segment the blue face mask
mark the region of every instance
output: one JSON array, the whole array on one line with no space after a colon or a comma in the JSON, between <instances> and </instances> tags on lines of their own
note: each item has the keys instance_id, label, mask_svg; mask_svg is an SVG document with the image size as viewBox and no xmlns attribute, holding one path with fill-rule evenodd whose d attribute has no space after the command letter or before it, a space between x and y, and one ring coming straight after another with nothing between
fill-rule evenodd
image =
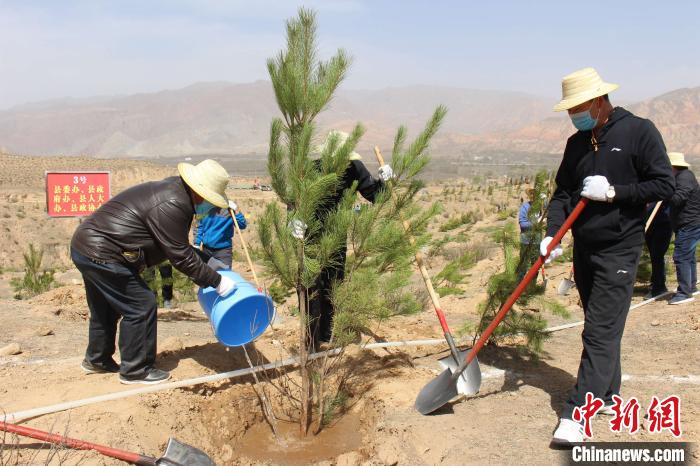
<instances>
[{"instance_id":1,"label":"blue face mask","mask_svg":"<svg viewBox=\"0 0 700 466\"><path fill-rule=\"evenodd\" d=\"M585 131L592 130L597 124L597 120L592 117L589 110L581 112L570 115L573 124L577 129L581 131Z\"/></svg>"},{"instance_id":2,"label":"blue face mask","mask_svg":"<svg viewBox=\"0 0 700 466\"><path fill-rule=\"evenodd\" d=\"M205 200L204 200L199 204L195 205L195 214L199 216L203 216L209 213L215 206L209 202Z\"/></svg>"},{"instance_id":3,"label":"blue face mask","mask_svg":"<svg viewBox=\"0 0 700 466\"><path fill-rule=\"evenodd\" d=\"M596 127L597 123L597 118L593 118L590 111L592 106L588 110L576 113L570 115L573 124L579 131L587 131L591 130Z\"/></svg>"}]
</instances>

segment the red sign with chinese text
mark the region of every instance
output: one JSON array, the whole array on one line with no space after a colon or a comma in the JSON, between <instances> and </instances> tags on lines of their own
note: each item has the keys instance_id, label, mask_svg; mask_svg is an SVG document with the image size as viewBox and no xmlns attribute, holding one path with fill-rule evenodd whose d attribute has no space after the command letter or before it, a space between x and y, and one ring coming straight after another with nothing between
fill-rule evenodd
<instances>
[{"instance_id":1,"label":"red sign with chinese text","mask_svg":"<svg viewBox=\"0 0 700 466\"><path fill-rule=\"evenodd\" d=\"M110 198L110 172L46 172L46 178L47 212L50 217L80 217L90 215Z\"/></svg>"}]
</instances>

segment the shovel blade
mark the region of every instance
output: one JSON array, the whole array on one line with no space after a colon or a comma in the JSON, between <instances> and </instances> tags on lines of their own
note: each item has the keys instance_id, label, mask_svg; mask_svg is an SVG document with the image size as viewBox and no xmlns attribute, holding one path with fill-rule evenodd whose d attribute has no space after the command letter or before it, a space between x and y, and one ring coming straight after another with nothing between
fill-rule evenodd
<instances>
[{"instance_id":1,"label":"shovel blade","mask_svg":"<svg viewBox=\"0 0 700 466\"><path fill-rule=\"evenodd\" d=\"M567 278L564 278L560 283L557 290L559 295L563 296L568 295L569 290L576 285L574 281Z\"/></svg>"},{"instance_id":2,"label":"shovel blade","mask_svg":"<svg viewBox=\"0 0 700 466\"><path fill-rule=\"evenodd\" d=\"M457 392L462 395L470 396L478 393L481 383L481 373L479 363L476 357L467 367L457 380ZM457 370L458 365L452 356L448 356L439 360L439 362L443 368L448 369L453 373ZM459 351L459 361L462 361L467 357L468 351Z\"/></svg>"},{"instance_id":3,"label":"shovel blade","mask_svg":"<svg viewBox=\"0 0 700 466\"><path fill-rule=\"evenodd\" d=\"M457 380L452 378L452 373L449 369L445 369L441 374L426 385L420 392L415 402L415 409L421 414L426 415L431 413L444 405L458 395L457 384Z\"/></svg>"},{"instance_id":4,"label":"shovel blade","mask_svg":"<svg viewBox=\"0 0 700 466\"><path fill-rule=\"evenodd\" d=\"M430 414L443 406L454 398L459 395L458 386L458 382L464 375L466 384L464 388L466 394L472 394L477 393L481 383L481 374L477 358L475 358L465 370L459 378L455 378L451 369L446 369L436 378L430 382L422 389L417 398L414 406L417 411L424 415Z\"/></svg>"},{"instance_id":5,"label":"shovel blade","mask_svg":"<svg viewBox=\"0 0 700 466\"><path fill-rule=\"evenodd\" d=\"M173 438L169 438L164 455L156 461L156 465L167 466L217 466L203 451L181 442Z\"/></svg>"}]
</instances>

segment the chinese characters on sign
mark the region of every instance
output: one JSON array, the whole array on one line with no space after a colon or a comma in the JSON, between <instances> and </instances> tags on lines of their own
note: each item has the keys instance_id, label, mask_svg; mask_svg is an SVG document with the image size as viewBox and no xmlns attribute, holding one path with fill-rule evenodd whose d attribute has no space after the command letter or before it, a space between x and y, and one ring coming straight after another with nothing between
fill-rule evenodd
<instances>
[{"instance_id":1,"label":"chinese characters on sign","mask_svg":"<svg viewBox=\"0 0 700 466\"><path fill-rule=\"evenodd\" d=\"M46 178L47 212L50 217L73 217L88 216L96 210L110 198L110 183L109 172L46 172Z\"/></svg>"},{"instance_id":2,"label":"chinese characters on sign","mask_svg":"<svg viewBox=\"0 0 700 466\"><path fill-rule=\"evenodd\" d=\"M676 438L680 437L682 432L680 424L681 412L681 401L679 396L672 395L660 400L657 396L652 396L649 407L646 412L649 425L647 430L651 433L659 433L665 430L669 431ZM626 429L632 434L638 432L640 427L640 414L641 406L636 398L632 397L625 403L621 397L613 395L613 403L610 407L614 413L613 419L609 423L612 432L621 432ZM574 408L573 421L583 422L585 437L592 438L591 425L591 420L604 406L603 400L595 397L589 391L586 395L586 401L583 406Z\"/></svg>"}]
</instances>

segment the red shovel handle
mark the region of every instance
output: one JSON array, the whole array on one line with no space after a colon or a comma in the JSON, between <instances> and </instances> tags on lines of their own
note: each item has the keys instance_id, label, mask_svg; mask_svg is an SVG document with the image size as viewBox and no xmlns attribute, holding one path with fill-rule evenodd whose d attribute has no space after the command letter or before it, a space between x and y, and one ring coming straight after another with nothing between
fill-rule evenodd
<instances>
[{"instance_id":1,"label":"red shovel handle","mask_svg":"<svg viewBox=\"0 0 700 466\"><path fill-rule=\"evenodd\" d=\"M10 424L0 421L0 430L16 434L25 437L33 438L45 442L80 450L94 450L106 456L118 459L133 464L147 466L156 466L156 459L136 453L121 450L59 435L50 433L24 426L20 426L15 424Z\"/></svg>"},{"instance_id":2,"label":"red shovel handle","mask_svg":"<svg viewBox=\"0 0 700 466\"><path fill-rule=\"evenodd\" d=\"M494 331L531 281L537 275L538 271L543 265L546 258L559 243L563 237L578 217L588 202L588 198L582 198L577 204L562 226L557 232L548 246L546 255L539 257L531 267L520 283L506 301L492 322L482 334L474 346L468 354L459 369L454 373L459 374L467 367L476 356Z\"/></svg>"}]
</instances>

